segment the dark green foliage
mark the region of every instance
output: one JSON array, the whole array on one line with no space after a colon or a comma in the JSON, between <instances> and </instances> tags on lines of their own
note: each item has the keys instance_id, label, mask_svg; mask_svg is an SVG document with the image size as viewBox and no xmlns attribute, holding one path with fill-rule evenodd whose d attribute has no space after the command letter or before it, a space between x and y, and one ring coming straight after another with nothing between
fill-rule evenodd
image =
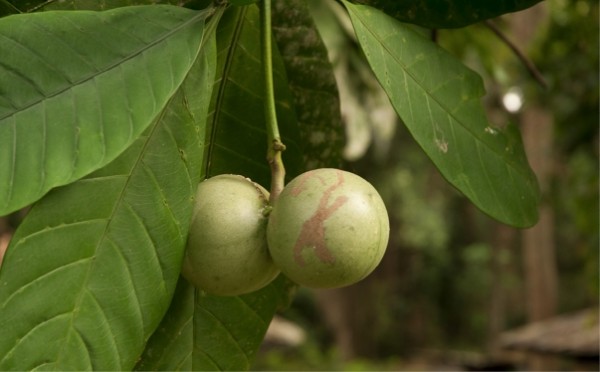
<instances>
[{"instance_id":1,"label":"dark green foliage","mask_svg":"<svg viewBox=\"0 0 600 372\"><path fill-rule=\"evenodd\" d=\"M389 15L403 22L411 23L430 28L449 28L462 27L504 14L521 10L534 5L543 0L499 0L495 1L481 0L412 0L408 1L402 0L352 0L352 2L371 6L382 10Z\"/></svg>"}]
</instances>

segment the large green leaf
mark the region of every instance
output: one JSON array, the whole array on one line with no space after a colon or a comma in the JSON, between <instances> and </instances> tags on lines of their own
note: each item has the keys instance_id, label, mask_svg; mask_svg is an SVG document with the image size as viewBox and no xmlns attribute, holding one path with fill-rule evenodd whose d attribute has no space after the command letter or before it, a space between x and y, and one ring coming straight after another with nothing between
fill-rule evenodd
<instances>
[{"instance_id":1,"label":"large green leaf","mask_svg":"<svg viewBox=\"0 0 600 372\"><path fill-rule=\"evenodd\" d=\"M194 60L202 37L202 29L207 13L169 6L124 7L106 12L77 11L36 13L10 16L0 19L0 216L32 203L52 188L72 182L112 161L132 143L156 118L181 83Z\"/></svg>"},{"instance_id":2,"label":"large green leaf","mask_svg":"<svg viewBox=\"0 0 600 372\"><path fill-rule=\"evenodd\" d=\"M525 9L543 0L424 0L350 0L355 3L372 6L381 10L401 21L420 25L431 28L451 28L462 27L504 14Z\"/></svg>"},{"instance_id":3,"label":"large green leaf","mask_svg":"<svg viewBox=\"0 0 600 372\"><path fill-rule=\"evenodd\" d=\"M274 35L283 58L298 118L303 147L303 162L308 169L323 167L339 167L342 161L342 150L345 140L342 124L338 91L332 65L329 60L327 50L316 28L305 0L281 0L274 2L272 25Z\"/></svg>"},{"instance_id":4,"label":"large green leaf","mask_svg":"<svg viewBox=\"0 0 600 372\"><path fill-rule=\"evenodd\" d=\"M143 370L212 370L216 369L239 370L249 369L277 306L287 295L286 279L280 277L264 289L244 296L234 297L207 296L183 280L172 305L158 331L153 335L137 368ZM257 6L240 7L230 8L221 21L218 30L218 75L216 80L209 124L210 137L205 158L206 174L211 175L226 173L240 173L268 187L270 175L265 156L267 148L264 117L262 71L260 63L259 15ZM302 154L298 149L299 136L281 59L278 52L273 50L274 60L277 112L283 141L287 146L284 157L289 178L299 174Z\"/></svg>"},{"instance_id":5,"label":"large green leaf","mask_svg":"<svg viewBox=\"0 0 600 372\"><path fill-rule=\"evenodd\" d=\"M35 205L18 229L7 251L0 273L0 370L52 369L57 370L124 370L131 369L168 308L178 279L196 187L201 177L205 137L205 124L214 78L214 49L208 48L202 53L201 42L204 27L199 23L194 29L200 36L187 58L197 60L173 96L163 106L157 119L125 152L105 167L72 184L54 189ZM169 80L171 75L169 66L153 72Z\"/></svg>"},{"instance_id":6,"label":"large green leaf","mask_svg":"<svg viewBox=\"0 0 600 372\"><path fill-rule=\"evenodd\" d=\"M480 77L438 46L394 19L373 8L344 1L349 13L360 44L373 70L395 109L416 140L448 181L462 192L480 209L502 222L519 227L531 226L536 222L539 193L536 179L528 164L518 132L511 129L504 130L489 125L480 101L485 92Z\"/></svg>"}]
</instances>

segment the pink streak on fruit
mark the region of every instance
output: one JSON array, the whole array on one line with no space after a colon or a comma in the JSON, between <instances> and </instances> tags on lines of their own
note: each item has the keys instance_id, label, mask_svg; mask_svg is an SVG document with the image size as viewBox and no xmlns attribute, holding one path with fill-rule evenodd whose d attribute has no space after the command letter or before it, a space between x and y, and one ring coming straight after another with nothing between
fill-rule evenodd
<instances>
[{"instance_id":1,"label":"pink streak on fruit","mask_svg":"<svg viewBox=\"0 0 600 372\"><path fill-rule=\"evenodd\" d=\"M305 266L305 261L301 254L303 249L309 247L314 248L316 255L322 262L332 264L335 260L335 258L328 249L325 242L325 229L324 222L337 210L349 200L346 196L338 196L335 200L329 207L328 204L331 198L331 194L344 183L343 172L336 172L338 179L336 183L325 190L320 200L316 211L308 220L303 223L301 231L294 247L294 259L299 266ZM300 184L292 190L292 195L297 196L305 189L304 185L308 179L313 178L310 172L305 175ZM323 178L316 177L323 183Z\"/></svg>"}]
</instances>

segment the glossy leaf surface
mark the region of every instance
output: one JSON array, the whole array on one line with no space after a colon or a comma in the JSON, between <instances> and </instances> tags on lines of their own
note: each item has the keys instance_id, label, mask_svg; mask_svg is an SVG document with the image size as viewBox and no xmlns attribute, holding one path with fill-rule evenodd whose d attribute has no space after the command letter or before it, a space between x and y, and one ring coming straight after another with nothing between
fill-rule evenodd
<instances>
[{"instance_id":1,"label":"glossy leaf surface","mask_svg":"<svg viewBox=\"0 0 600 372\"><path fill-rule=\"evenodd\" d=\"M520 227L532 226L537 220L537 207L539 192L536 179L528 164L518 132L514 128L500 129L489 124L480 101L485 92L480 77L438 46L375 8L345 2L360 44L373 70L395 109L416 140L447 180L464 194L481 210L504 223Z\"/></svg>"}]
</instances>

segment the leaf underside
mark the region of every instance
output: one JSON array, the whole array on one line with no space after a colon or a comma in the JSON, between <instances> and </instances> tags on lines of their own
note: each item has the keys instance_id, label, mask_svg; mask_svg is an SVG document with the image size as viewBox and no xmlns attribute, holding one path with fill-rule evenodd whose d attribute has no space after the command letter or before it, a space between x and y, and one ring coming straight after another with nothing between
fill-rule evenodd
<instances>
[{"instance_id":1,"label":"leaf underside","mask_svg":"<svg viewBox=\"0 0 600 372\"><path fill-rule=\"evenodd\" d=\"M205 137L204 128L214 76L208 56L200 53L206 14L183 10L195 20L184 45L174 40L170 47L175 56L156 56L166 64L153 73L153 78L169 80L169 86L175 84L168 60L181 58L196 63L180 73L185 80L160 107L154 107L158 114L149 127L114 161L83 179L52 191L34 206L15 234L7 251L0 273L0 369L111 370L131 370L169 305L178 278L196 187L201 177ZM156 25L173 22L171 9L154 7L136 8L135 15L126 9L120 15L121 26L156 14ZM128 117L129 109L108 107L115 115ZM118 97L123 93L115 87L112 93ZM148 64L140 60L140 69ZM116 82L127 77L113 78ZM63 14L63 21L71 16Z\"/></svg>"},{"instance_id":2,"label":"leaf underside","mask_svg":"<svg viewBox=\"0 0 600 372\"><path fill-rule=\"evenodd\" d=\"M60 11L8 16L0 19L0 215L5 215L37 200L52 188L72 182L109 163L127 148L156 119L185 77L196 56L206 13L171 6L124 7L106 12L77 11L65 12Z\"/></svg>"},{"instance_id":3,"label":"leaf underside","mask_svg":"<svg viewBox=\"0 0 600 372\"><path fill-rule=\"evenodd\" d=\"M514 128L500 129L489 124L480 101L485 92L480 77L442 49L403 24L373 8L343 1L349 13L360 44L370 65L398 114L413 136L447 180L471 200L481 210L504 223L520 227L532 226L537 220L537 207L539 192L536 179L528 164L518 132Z\"/></svg>"}]
</instances>

